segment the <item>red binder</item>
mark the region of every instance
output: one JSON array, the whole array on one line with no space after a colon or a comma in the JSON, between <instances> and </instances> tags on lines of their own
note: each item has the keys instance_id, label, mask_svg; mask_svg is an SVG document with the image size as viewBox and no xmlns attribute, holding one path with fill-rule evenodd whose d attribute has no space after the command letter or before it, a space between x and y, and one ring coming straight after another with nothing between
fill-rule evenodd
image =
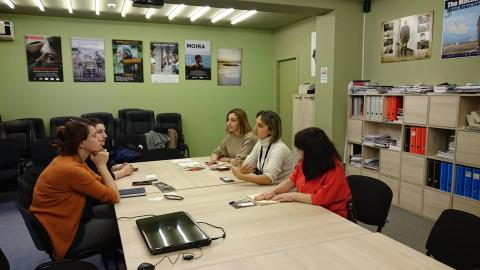
<instances>
[{"instance_id":1,"label":"red binder","mask_svg":"<svg viewBox=\"0 0 480 270\"><path fill-rule=\"evenodd\" d=\"M410 129L410 143L409 152L411 153L415 153L416 147L416 127L413 127L413 125Z\"/></svg>"},{"instance_id":2,"label":"red binder","mask_svg":"<svg viewBox=\"0 0 480 270\"><path fill-rule=\"evenodd\" d=\"M426 151L426 128L424 128L426 127L422 128L422 150L421 154L425 155Z\"/></svg>"},{"instance_id":3,"label":"red binder","mask_svg":"<svg viewBox=\"0 0 480 270\"><path fill-rule=\"evenodd\" d=\"M416 138L415 153L418 154L422 154L422 136L422 132L423 128L421 127L417 127L416 130Z\"/></svg>"}]
</instances>

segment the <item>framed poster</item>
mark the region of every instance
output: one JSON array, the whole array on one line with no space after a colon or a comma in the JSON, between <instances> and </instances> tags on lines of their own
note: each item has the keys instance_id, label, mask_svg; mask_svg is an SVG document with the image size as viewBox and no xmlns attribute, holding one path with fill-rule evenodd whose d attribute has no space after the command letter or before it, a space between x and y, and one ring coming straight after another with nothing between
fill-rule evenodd
<instances>
[{"instance_id":1,"label":"framed poster","mask_svg":"<svg viewBox=\"0 0 480 270\"><path fill-rule=\"evenodd\" d=\"M219 48L217 52L217 65L218 69L217 80L217 85L222 86L241 86L242 54L242 48Z\"/></svg>"},{"instance_id":2,"label":"framed poster","mask_svg":"<svg viewBox=\"0 0 480 270\"><path fill-rule=\"evenodd\" d=\"M172 42L150 42L150 55L151 75L151 79L152 83L179 83L179 62L178 47L178 43Z\"/></svg>"},{"instance_id":3,"label":"framed poster","mask_svg":"<svg viewBox=\"0 0 480 270\"><path fill-rule=\"evenodd\" d=\"M74 82L105 82L105 64L104 39L83 38L73 37L71 38L73 77Z\"/></svg>"},{"instance_id":4,"label":"framed poster","mask_svg":"<svg viewBox=\"0 0 480 270\"><path fill-rule=\"evenodd\" d=\"M113 55L114 73L114 82L144 82L143 73L143 60L142 41L132 40L112 40Z\"/></svg>"},{"instance_id":5,"label":"framed poster","mask_svg":"<svg viewBox=\"0 0 480 270\"><path fill-rule=\"evenodd\" d=\"M443 23L442 48L442 58L452 58L474 56L480 56L480 1L445 0Z\"/></svg>"},{"instance_id":6,"label":"framed poster","mask_svg":"<svg viewBox=\"0 0 480 270\"><path fill-rule=\"evenodd\" d=\"M409 16L393 20L382 24L383 36L382 40L383 44L382 46L381 63L427 59L431 58L432 37L433 15L433 11L427 13Z\"/></svg>"},{"instance_id":7,"label":"framed poster","mask_svg":"<svg viewBox=\"0 0 480 270\"><path fill-rule=\"evenodd\" d=\"M185 40L185 64L186 80L211 80L211 48L210 41L194 40Z\"/></svg>"},{"instance_id":8,"label":"framed poster","mask_svg":"<svg viewBox=\"0 0 480 270\"><path fill-rule=\"evenodd\" d=\"M48 37L40 35L25 35L25 44L27 57L28 77L29 81L58 82L63 82L63 66L61 44L61 36L48 36Z\"/></svg>"}]
</instances>

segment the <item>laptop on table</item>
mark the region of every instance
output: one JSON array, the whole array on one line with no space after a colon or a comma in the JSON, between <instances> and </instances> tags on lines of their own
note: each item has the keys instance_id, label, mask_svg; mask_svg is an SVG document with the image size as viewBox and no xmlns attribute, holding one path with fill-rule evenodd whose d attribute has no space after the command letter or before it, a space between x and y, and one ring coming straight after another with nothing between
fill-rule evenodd
<instances>
[{"instance_id":1,"label":"laptop on table","mask_svg":"<svg viewBox=\"0 0 480 270\"><path fill-rule=\"evenodd\" d=\"M150 253L154 255L188 249L201 247L210 245L211 239L199 226L191 217L188 213L182 211L146 218L136 220L136 223L144 239Z\"/></svg>"}]
</instances>

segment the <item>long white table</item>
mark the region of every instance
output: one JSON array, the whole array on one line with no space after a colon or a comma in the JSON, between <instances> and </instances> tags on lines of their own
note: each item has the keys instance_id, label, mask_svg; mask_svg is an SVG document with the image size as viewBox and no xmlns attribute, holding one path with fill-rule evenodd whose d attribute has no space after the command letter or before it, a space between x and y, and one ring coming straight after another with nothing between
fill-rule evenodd
<instances>
[{"instance_id":1,"label":"long white table","mask_svg":"<svg viewBox=\"0 0 480 270\"><path fill-rule=\"evenodd\" d=\"M130 217L142 215L157 215L180 211L188 212L196 221L202 221L225 228L227 239L216 240L209 246L202 248L202 257L191 261L179 260L175 265L171 265L166 258L156 269L311 269L439 269L447 267L416 251L380 234L375 234L321 207L295 202L235 209L228 203L273 188L269 186L261 186L240 181L234 183L226 184L218 179L220 175L234 178L230 171L224 172L211 171L206 169L201 171L183 171L170 161L155 161L135 164L140 170L129 177L115 181L119 187L130 187L133 180L143 180L145 175L156 174L160 180L177 188L177 194L184 197L183 201L166 200L156 187L147 186L147 196L123 199L115 206L117 217ZM118 223L126 262L128 269L137 269L138 265L144 262L155 264L167 254L173 261L178 253L150 255L134 219L119 219ZM222 232L205 225L201 225L210 237L220 236ZM207 158L200 158L195 160L203 162ZM193 250L194 254L199 255L199 250Z\"/></svg>"}]
</instances>

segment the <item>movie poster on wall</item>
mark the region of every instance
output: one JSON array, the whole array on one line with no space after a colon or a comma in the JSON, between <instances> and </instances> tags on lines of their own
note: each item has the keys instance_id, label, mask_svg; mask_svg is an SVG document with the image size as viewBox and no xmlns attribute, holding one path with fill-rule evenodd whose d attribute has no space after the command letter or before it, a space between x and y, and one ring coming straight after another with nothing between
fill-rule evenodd
<instances>
[{"instance_id":1,"label":"movie poster on wall","mask_svg":"<svg viewBox=\"0 0 480 270\"><path fill-rule=\"evenodd\" d=\"M217 84L220 86L241 86L242 52L241 48L219 48L217 52L217 65L218 69L217 80Z\"/></svg>"},{"instance_id":2,"label":"movie poster on wall","mask_svg":"<svg viewBox=\"0 0 480 270\"><path fill-rule=\"evenodd\" d=\"M468 1L456 0L446 0L444 8L442 45L442 58L451 58L475 56L480 56L480 0L472 0Z\"/></svg>"},{"instance_id":3,"label":"movie poster on wall","mask_svg":"<svg viewBox=\"0 0 480 270\"><path fill-rule=\"evenodd\" d=\"M186 80L211 80L211 48L210 41L194 40L185 40L185 64Z\"/></svg>"},{"instance_id":4,"label":"movie poster on wall","mask_svg":"<svg viewBox=\"0 0 480 270\"><path fill-rule=\"evenodd\" d=\"M63 67L61 45L61 37L59 36L26 35L25 36L25 44L27 57L28 77L29 81L58 82L63 82Z\"/></svg>"},{"instance_id":5,"label":"movie poster on wall","mask_svg":"<svg viewBox=\"0 0 480 270\"><path fill-rule=\"evenodd\" d=\"M178 47L178 43L174 42L150 42L150 53L151 75L151 79L152 83L179 83L179 62Z\"/></svg>"},{"instance_id":6,"label":"movie poster on wall","mask_svg":"<svg viewBox=\"0 0 480 270\"><path fill-rule=\"evenodd\" d=\"M142 41L132 40L112 40L113 55L114 73L114 82L143 82L143 58Z\"/></svg>"},{"instance_id":7,"label":"movie poster on wall","mask_svg":"<svg viewBox=\"0 0 480 270\"><path fill-rule=\"evenodd\" d=\"M71 38L73 77L74 82L105 82L105 64L104 39L84 38L73 37Z\"/></svg>"},{"instance_id":8,"label":"movie poster on wall","mask_svg":"<svg viewBox=\"0 0 480 270\"><path fill-rule=\"evenodd\" d=\"M433 11L427 13L414 15L393 20L382 24L383 30L383 40L381 59L381 63L427 59L431 58L432 38L433 15Z\"/></svg>"}]
</instances>

